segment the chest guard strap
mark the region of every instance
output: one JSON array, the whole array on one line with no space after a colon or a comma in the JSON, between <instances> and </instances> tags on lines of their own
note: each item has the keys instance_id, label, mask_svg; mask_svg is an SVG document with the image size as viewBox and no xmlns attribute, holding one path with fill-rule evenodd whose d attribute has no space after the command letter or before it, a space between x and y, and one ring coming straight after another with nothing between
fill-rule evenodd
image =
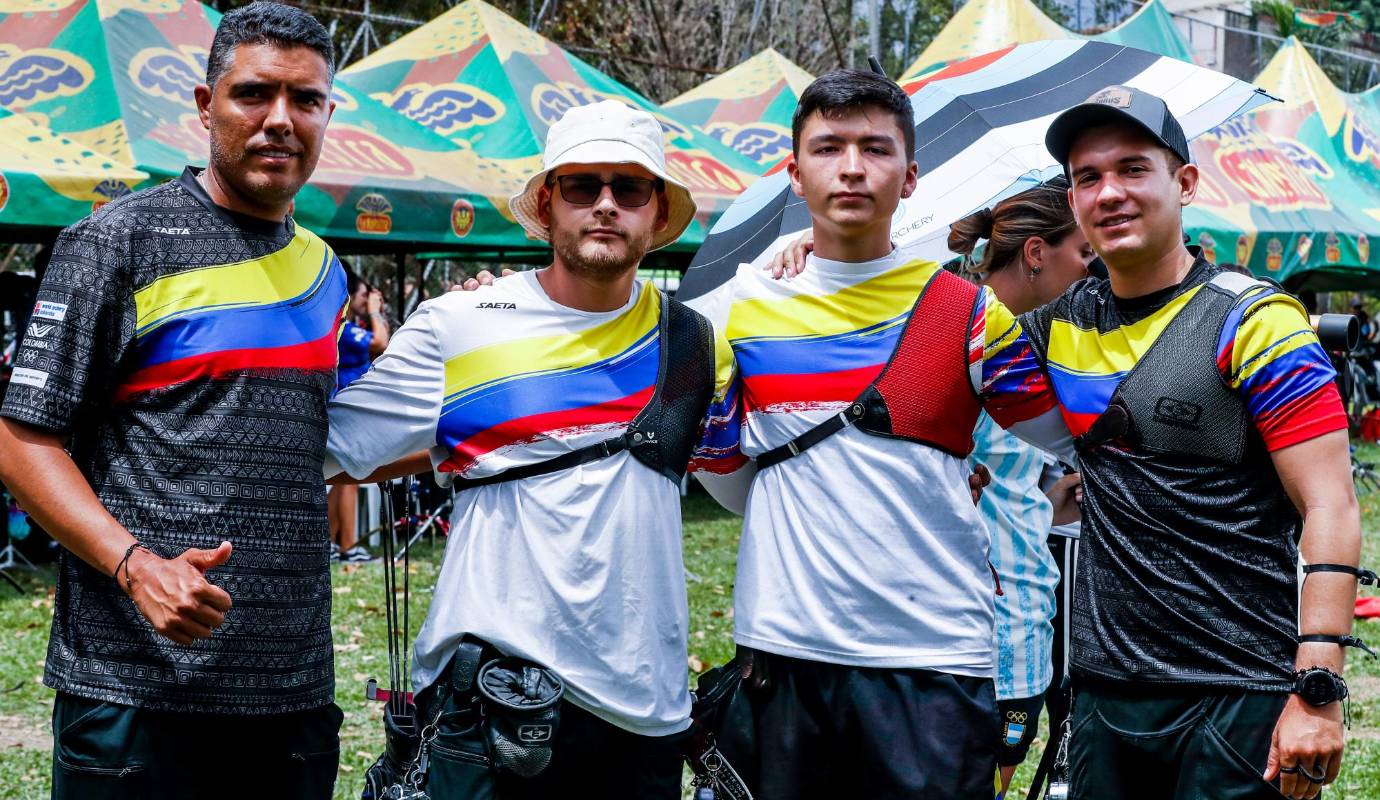
<instances>
[{"instance_id":1,"label":"chest guard strap","mask_svg":"<svg viewBox=\"0 0 1380 800\"><path fill-rule=\"evenodd\" d=\"M652 398L634 418L624 433L541 462L515 467L493 475L474 479L455 477L452 484L456 491L558 472L605 458L627 450L634 458L678 484L683 478L715 388L715 359L713 330L707 320L681 303L662 294L659 327L659 362L657 380Z\"/></svg>"},{"instance_id":2,"label":"chest guard strap","mask_svg":"<svg viewBox=\"0 0 1380 800\"><path fill-rule=\"evenodd\" d=\"M1218 344L1226 321L1239 299L1247 294L1268 291L1269 284L1235 273L1219 272L1188 301L1118 386L1107 408L1075 442L1081 451L1116 441L1138 450L1206 458L1239 465L1246 454L1252 426L1244 402L1228 385L1218 366Z\"/></svg>"},{"instance_id":3,"label":"chest guard strap","mask_svg":"<svg viewBox=\"0 0 1380 800\"><path fill-rule=\"evenodd\" d=\"M963 458L973 449L972 436L981 408L972 386L968 364L968 349L972 314L981 295L978 287L944 270L937 270L918 297L895 350L877 377L846 409L783 445L758 455L755 460L760 470L794 457L852 424L870 435L901 439L934 447Z\"/></svg>"}]
</instances>

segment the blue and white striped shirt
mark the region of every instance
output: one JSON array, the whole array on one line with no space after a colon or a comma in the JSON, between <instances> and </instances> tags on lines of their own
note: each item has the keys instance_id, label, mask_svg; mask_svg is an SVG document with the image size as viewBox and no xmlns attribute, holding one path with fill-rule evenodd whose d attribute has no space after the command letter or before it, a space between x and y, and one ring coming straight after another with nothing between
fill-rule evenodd
<instances>
[{"instance_id":1,"label":"blue and white striped shirt","mask_svg":"<svg viewBox=\"0 0 1380 800\"><path fill-rule=\"evenodd\" d=\"M1004 593L996 598L995 634L996 652L995 685L998 700L1027 698L1043 693L1052 680L1053 616L1055 612L1059 567L1046 544L1052 521L1052 506L1040 488L1042 471L1053 459L1003 430L984 412L974 433L975 449L970 457L970 464L986 464L992 475L992 483L984 491L978 510L991 538L989 558L998 575Z\"/></svg>"}]
</instances>

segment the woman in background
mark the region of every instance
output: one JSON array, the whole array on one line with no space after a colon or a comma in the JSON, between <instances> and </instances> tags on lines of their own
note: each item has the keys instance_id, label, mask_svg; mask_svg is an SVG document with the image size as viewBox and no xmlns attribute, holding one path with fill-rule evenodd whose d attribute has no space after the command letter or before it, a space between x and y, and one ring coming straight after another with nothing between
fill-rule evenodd
<instances>
[{"instance_id":1,"label":"woman in background","mask_svg":"<svg viewBox=\"0 0 1380 800\"><path fill-rule=\"evenodd\" d=\"M998 751L997 798L1003 797L1018 766L1024 761L1035 735L1047 691L1056 696L1064 665L1055 674L1053 629L1062 569L1057 556L1068 544L1051 535L1051 527L1078 520L1077 502L1070 502L1070 488L1078 482L1077 474L1059 478L1048 498L1042 490L1046 478L1064 472L1053 458L1001 429L984 412L974 433L975 448L969 462L987 465L993 480L979 502L979 511L992 539L989 556L1000 582L995 621L996 687L1002 737ZM947 246L954 252L964 254L965 276L991 288L999 300L1017 315L1051 302L1084 276L1095 255L1069 209L1066 180L1057 178L952 224ZM980 241L987 241L979 259L972 258Z\"/></svg>"}]
</instances>

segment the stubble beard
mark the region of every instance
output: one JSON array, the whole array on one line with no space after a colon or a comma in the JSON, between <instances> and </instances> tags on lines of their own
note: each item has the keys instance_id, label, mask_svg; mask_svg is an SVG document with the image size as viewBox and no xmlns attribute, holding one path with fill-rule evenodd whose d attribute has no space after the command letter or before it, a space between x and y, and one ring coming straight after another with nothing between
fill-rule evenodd
<instances>
[{"instance_id":1,"label":"stubble beard","mask_svg":"<svg viewBox=\"0 0 1380 800\"><path fill-rule=\"evenodd\" d=\"M568 230L553 230L552 245L564 264L576 274L594 281L607 282L617 279L638 266L650 247L651 235L646 233L640 237L623 228L625 246L621 254L600 242L591 242L582 247L584 235L583 229Z\"/></svg>"}]
</instances>

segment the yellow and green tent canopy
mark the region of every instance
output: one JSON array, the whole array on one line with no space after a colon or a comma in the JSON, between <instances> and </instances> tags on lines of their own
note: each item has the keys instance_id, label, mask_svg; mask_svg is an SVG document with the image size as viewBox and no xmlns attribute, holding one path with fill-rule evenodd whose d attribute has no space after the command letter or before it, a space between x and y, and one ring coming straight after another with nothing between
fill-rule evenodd
<instances>
[{"instance_id":1,"label":"yellow and green tent canopy","mask_svg":"<svg viewBox=\"0 0 1380 800\"><path fill-rule=\"evenodd\" d=\"M110 200L132 191L132 187L147 179L147 175L90 149L28 119L0 108L0 208L0 230L16 228L40 228L71 224Z\"/></svg>"},{"instance_id":2,"label":"yellow and green tent canopy","mask_svg":"<svg viewBox=\"0 0 1380 800\"><path fill-rule=\"evenodd\" d=\"M196 113L192 89L204 80L206 57L221 14L193 0L0 0L0 106L22 114L112 159L133 165L162 181L180 173L185 164L204 164L208 154L208 136ZM375 102L339 79L332 96L337 106L313 179L296 198L294 214L300 223L322 235L359 249L394 249L421 243L438 249L526 247L528 243L505 217L507 184L474 153Z\"/></svg>"},{"instance_id":3,"label":"yellow and green tent canopy","mask_svg":"<svg viewBox=\"0 0 1380 800\"><path fill-rule=\"evenodd\" d=\"M699 127L722 143L757 163L761 172L770 168L791 152L791 123L800 96L814 77L773 49L767 48L737 66L662 104L666 113L683 122Z\"/></svg>"},{"instance_id":4,"label":"yellow and green tent canopy","mask_svg":"<svg viewBox=\"0 0 1380 800\"><path fill-rule=\"evenodd\" d=\"M1236 260L1260 275L1320 289L1380 288L1380 253L1371 253L1371 240L1380 237L1380 109L1376 89L1355 95L1338 90L1297 39L1289 39L1255 80L1257 84L1285 102L1266 106L1235 122L1268 139L1286 156L1270 158L1242 151L1225 137L1223 150L1212 153L1208 162L1198 148L1212 144L1206 137L1195 143L1195 155L1203 168L1220 166L1236 185L1219 194L1211 184L1186 212L1185 223L1194 237L1208 236L1229 246L1236 240ZM1230 135L1230 123L1217 132Z\"/></svg>"},{"instance_id":5,"label":"yellow and green tent canopy","mask_svg":"<svg viewBox=\"0 0 1380 800\"><path fill-rule=\"evenodd\" d=\"M557 46L482 0L466 0L437 18L347 68L341 75L353 86L461 146L497 171L491 178L514 194L541 166L546 132L569 108L611 99L647 110L658 118L665 132L667 169L690 188L699 209L695 222L670 250L683 253L696 251L710 225L756 175L758 166L691 125L675 120L654 103Z\"/></svg>"},{"instance_id":6,"label":"yellow and green tent canopy","mask_svg":"<svg viewBox=\"0 0 1380 800\"><path fill-rule=\"evenodd\" d=\"M961 59L1035 41L1067 39L1091 39L1116 43L1191 62L1193 53L1160 0L1151 0L1123 23L1103 33L1086 36L1065 29L1039 9L1031 0L969 0L950 20L899 80L903 84L923 77Z\"/></svg>"}]
</instances>

